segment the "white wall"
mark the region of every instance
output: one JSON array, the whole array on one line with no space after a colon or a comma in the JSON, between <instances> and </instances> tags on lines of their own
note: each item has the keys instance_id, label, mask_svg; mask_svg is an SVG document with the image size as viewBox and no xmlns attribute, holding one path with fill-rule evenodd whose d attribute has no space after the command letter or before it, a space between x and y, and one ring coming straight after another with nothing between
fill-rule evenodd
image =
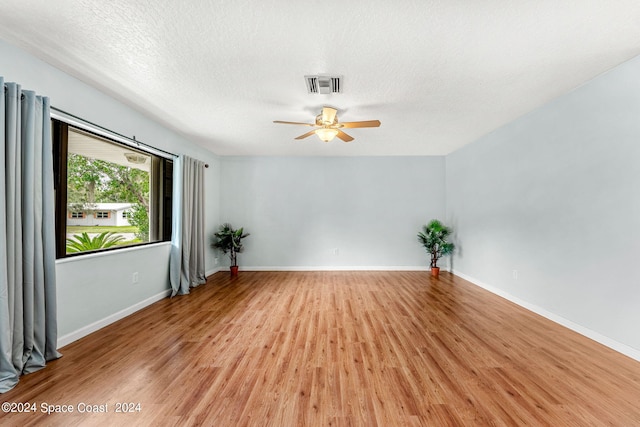
<instances>
[{"instance_id":1,"label":"white wall","mask_svg":"<svg viewBox=\"0 0 640 427\"><path fill-rule=\"evenodd\" d=\"M20 83L24 89L35 90L38 94L48 96L51 101L51 105L122 134L136 137L139 141L176 154L186 154L211 164L206 176L207 197L206 202L206 231L210 236L219 223L219 195L220 163L216 156L106 95L15 47L0 40L0 74L8 81ZM115 316L157 296L169 288L168 273L165 268L158 269L158 265L163 266L168 265L168 244L122 252L83 257L70 261L57 262L58 310L59 338L74 336L78 331ZM206 267L209 272L214 269L214 251L207 247ZM131 286L132 272L138 272L139 284Z\"/></svg>"},{"instance_id":2,"label":"white wall","mask_svg":"<svg viewBox=\"0 0 640 427\"><path fill-rule=\"evenodd\" d=\"M640 252L640 58L636 58L449 156L446 160L447 218L455 228L460 250L454 259L454 270L480 283L484 283L562 321L575 325L578 330L605 341L610 340L640 351L640 271L636 265Z\"/></svg>"},{"instance_id":3,"label":"white wall","mask_svg":"<svg viewBox=\"0 0 640 427\"><path fill-rule=\"evenodd\" d=\"M245 241L245 252L239 256L239 266L247 268L273 269L338 268L362 267L367 268L424 268L428 263L426 253L417 241L416 235L422 225L431 219L444 217L444 157L226 157L221 160L223 185L221 192L221 218L236 227L243 226L251 235Z\"/></svg>"},{"instance_id":4,"label":"white wall","mask_svg":"<svg viewBox=\"0 0 640 427\"><path fill-rule=\"evenodd\" d=\"M131 248L99 254L72 257L60 260L56 263L57 283L59 343L65 344L73 341L121 317L119 313L123 311L130 315L130 309L147 300L154 301L165 296L168 289L168 264L170 243L160 243L147 247ZM140 283L132 284L132 277L137 271Z\"/></svg>"}]
</instances>

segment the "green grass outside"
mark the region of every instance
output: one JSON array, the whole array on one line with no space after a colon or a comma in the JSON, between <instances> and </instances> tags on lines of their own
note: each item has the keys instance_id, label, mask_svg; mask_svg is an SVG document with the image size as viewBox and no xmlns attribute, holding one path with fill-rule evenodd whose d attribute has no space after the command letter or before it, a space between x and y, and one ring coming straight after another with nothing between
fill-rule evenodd
<instances>
[{"instance_id":1,"label":"green grass outside","mask_svg":"<svg viewBox=\"0 0 640 427\"><path fill-rule=\"evenodd\" d=\"M79 234L84 232L89 233L115 232L116 233L138 233L138 227L134 226L67 226L67 234Z\"/></svg>"},{"instance_id":2,"label":"green grass outside","mask_svg":"<svg viewBox=\"0 0 640 427\"><path fill-rule=\"evenodd\" d=\"M122 241L117 243L116 246L124 246L133 244L142 243L142 240L136 238L132 240Z\"/></svg>"}]
</instances>

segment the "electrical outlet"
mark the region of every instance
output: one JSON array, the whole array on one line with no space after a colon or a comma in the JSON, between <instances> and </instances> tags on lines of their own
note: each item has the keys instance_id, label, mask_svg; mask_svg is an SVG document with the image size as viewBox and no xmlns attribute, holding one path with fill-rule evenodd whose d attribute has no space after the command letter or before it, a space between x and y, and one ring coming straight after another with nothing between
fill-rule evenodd
<instances>
[{"instance_id":1,"label":"electrical outlet","mask_svg":"<svg viewBox=\"0 0 640 427\"><path fill-rule=\"evenodd\" d=\"M219 258L215 257L217 258L214 258L214 264L217 265L219 264Z\"/></svg>"},{"instance_id":2,"label":"electrical outlet","mask_svg":"<svg viewBox=\"0 0 640 427\"><path fill-rule=\"evenodd\" d=\"M139 276L138 272L134 272L132 275L132 282L133 284L137 284L139 281Z\"/></svg>"},{"instance_id":3,"label":"electrical outlet","mask_svg":"<svg viewBox=\"0 0 640 427\"><path fill-rule=\"evenodd\" d=\"M514 280L517 280L518 278L518 270L514 270L516 269L512 270L512 276Z\"/></svg>"},{"instance_id":4,"label":"electrical outlet","mask_svg":"<svg viewBox=\"0 0 640 427\"><path fill-rule=\"evenodd\" d=\"M333 255L339 255L339 250L338 248L334 248L333 251Z\"/></svg>"}]
</instances>

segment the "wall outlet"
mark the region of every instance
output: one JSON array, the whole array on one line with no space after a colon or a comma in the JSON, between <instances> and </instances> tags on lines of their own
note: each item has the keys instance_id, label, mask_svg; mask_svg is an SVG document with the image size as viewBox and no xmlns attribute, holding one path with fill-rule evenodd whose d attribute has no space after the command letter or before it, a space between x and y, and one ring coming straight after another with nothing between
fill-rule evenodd
<instances>
[{"instance_id":1,"label":"wall outlet","mask_svg":"<svg viewBox=\"0 0 640 427\"><path fill-rule=\"evenodd\" d=\"M217 258L214 258L214 264L217 265L219 264L219 258L215 257Z\"/></svg>"},{"instance_id":2,"label":"wall outlet","mask_svg":"<svg viewBox=\"0 0 640 427\"><path fill-rule=\"evenodd\" d=\"M132 282L133 284L137 284L139 281L139 276L138 272L134 272L132 275Z\"/></svg>"},{"instance_id":3,"label":"wall outlet","mask_svg":"<svg viewBox=\"0 0 640 427\"><path fill-rule=\"evenodd\" d=\"M339 255L339 249L337 248L335 248L332 250L333 254L334 255Z\"/></svg>"},{"instance_id":4,"label":"wall outlet","mask_svg":"<svg viewBox=\"0 0 640 427\"><path fill-rule=\"evenodd\" d=\"M518 278L518 270L514 270L516 269L512 270L512 276L514 280L517 280Z\"/></svg>"}]
</instances>

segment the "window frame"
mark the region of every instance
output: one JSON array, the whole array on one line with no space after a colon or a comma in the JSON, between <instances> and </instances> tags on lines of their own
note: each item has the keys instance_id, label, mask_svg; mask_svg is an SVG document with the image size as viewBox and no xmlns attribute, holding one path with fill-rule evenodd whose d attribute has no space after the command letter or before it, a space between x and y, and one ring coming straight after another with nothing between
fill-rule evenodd
<instances>
[{"instance_id":1,"label":"window frame","mask_svg":"<svg viewBox=\"0 0 640 427\"><path fill-rule=\"evenodd\" d=\"M56 260L89 254L122 250L171 241L173 191L173 163L176 156L143 144L129 141L124 137L93 124L86 123L74 117L69 117L65 114L57 114L52 110L51 119L53 150L55 215L56 245ZM162 167L154 177L150 172L150 204L159 205L162 209L156 209L154 214L157 218L153 219L150 211L149 220L156 228L157 238L147 242L133 243L128 245L74 253L66 253L67 219L67 184L68 138L69 128L74 128L111 143L133 149L149 155ZM156 195L151 194L153 186L157 186ZM82 219L89 217L86 212L82 212ZM91 215L97 219L97 210ZM166 188L170 188L168 195ZM171 185L167 186L167 180Z\"/></svg>"}]
</instances>

